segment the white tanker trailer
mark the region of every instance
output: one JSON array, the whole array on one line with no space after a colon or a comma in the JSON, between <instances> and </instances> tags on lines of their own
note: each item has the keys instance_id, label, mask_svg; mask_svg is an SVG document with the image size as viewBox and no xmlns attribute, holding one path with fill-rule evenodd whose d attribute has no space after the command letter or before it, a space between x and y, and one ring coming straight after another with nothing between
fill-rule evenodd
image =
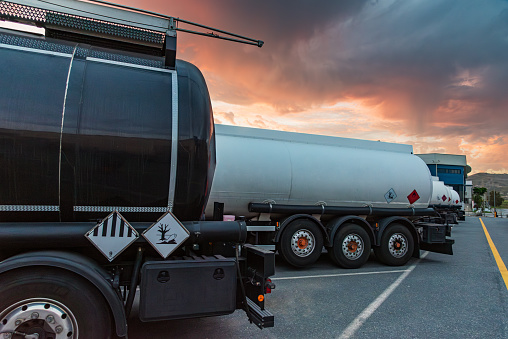
<instances>
[{"instance_id":1,"label":"white tanker trailer","mask_svg":"<svg viewBox=\"0 0 508 339\"><path fill-rule=\"evenodd\" d=\"M230 126L216 125L217 165L209 200L205 211L206 217L221 220L225 218L246 220L253 244L277 247L280 254L292 265L301 267L311 264L317 260L324 244L335 263L347 268L358 268L366 262L372 247L380 260L389 265L403 265L413 256L419 256L419 248L452 255L453 240L445 239L450 229L448 225L420 222L419 217L436 215L429 205L432 197L433 183L429 170L423 161L412 153L412 146L408 145Z\"/></svg>"},{"instance_id":2,"label":"white tanker trailer","mask_svg":"<svg viewBox=\"0 0 508 339\"><path fill-rule=\"evenodd\" d=\"M451 187L444 184L444 182L440 181L438 177L432 177L433 183L433 191L430 203L430 206L434 208L446 222L457 224L457 220L465 220L465 213L463 210L463 204L461 203L459 194Z\"/></svg>"}]
</instances>

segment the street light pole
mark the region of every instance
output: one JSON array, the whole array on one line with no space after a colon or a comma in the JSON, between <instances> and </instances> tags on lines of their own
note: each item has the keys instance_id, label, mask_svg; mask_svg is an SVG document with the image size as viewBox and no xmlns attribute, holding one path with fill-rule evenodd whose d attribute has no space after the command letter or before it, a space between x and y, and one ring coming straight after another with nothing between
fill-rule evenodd
<instances>
[{"instance_id":1,"label":"street light pole","mask_svg":"<svg viewBox=\"0 0 508 339\"><path fill-rule=\"evenodd\" d=\"M496 200L496 193L494 189L493 193L494 197L493 201L494 199L494 217L497 217L496 203L495 198Z\"/></svg>"}]
</instances>

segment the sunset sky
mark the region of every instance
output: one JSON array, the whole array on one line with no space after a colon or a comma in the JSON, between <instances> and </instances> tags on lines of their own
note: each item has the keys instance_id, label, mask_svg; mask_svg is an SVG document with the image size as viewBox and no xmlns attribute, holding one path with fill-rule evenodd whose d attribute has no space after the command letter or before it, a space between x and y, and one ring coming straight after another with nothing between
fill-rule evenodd
<instances>
[{"instance_id":1,"label":"sunset sky","mask_svg":"<svg viewBox=\"0 0 508 339\"><path fill-rule=\"evenodd\" d=\"M465 154L473 172L508 173L508 1L446 0L344 0L314 1L292 0L276 1L200 0L119 0L120 3L174 16L265 41L262 48L191 35L179 32L177 57L194 63L202 70L209 86L216 122L244 126L411 144L416 153L440 153Z\"/></svg>"}]
</instances>

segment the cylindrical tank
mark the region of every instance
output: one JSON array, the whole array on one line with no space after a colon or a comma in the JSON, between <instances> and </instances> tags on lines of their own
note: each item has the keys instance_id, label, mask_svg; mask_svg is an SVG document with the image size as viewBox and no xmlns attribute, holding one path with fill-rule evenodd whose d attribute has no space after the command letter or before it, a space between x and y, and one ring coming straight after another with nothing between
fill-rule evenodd
<instances>
[{"instance_id":1,"label":"cylindrical tank","mask_svg":"<svg viewBox=\"0 0 508 339\"><path fill-rule=\"evenodd\" d=\"M258 203L268 202L277 204L343 206L357 207L366 206L390 208L426 208L430 201L432 190L431 176L427 166L420 158L412 154L412 146L405 145L295 133L256 129L232 126L216 125L217 163L212 189L206 212L207 217L213 216L213 202L224 203L224 213L239 216L254 216L247 210L249 202Z\"/></svg>"},{"instance_id":2,"label":"cylindrical tank","mask_svg":"<svg viewBox=\"0 0 508 339\"><path fill-rule=\"evenodd\" d=\"M433 191L431 200L430 205L437 206L461 206L460 196L453 188L444 184L444 182L440 181L438 177L432 177L433 183Z\"/></svg>"},{"instance_id":3,"label":"cylindrical tank","mask_svg":"<svg viewBox=\"0 0 508 339\"><path fill-rule=\"evenodd\" d=\"M461 206L460 196L459 195L456 191L452 189L451 194L452 192L452 205L455 206Z\"/></svg>"},{"instance_id":4,"label":"cylindrical tank","mask_svg":"<svg viewBox=\"0 0 508 339\"><path fill-rule=\"evenodd\" d=\"M180 220L199 220L202 216L210 189L215 165L214 124L208 91L202 73L190 63L177 61L175 70L165 69L161 58L51 39L2 30L0 36L0 221L84 221L101 219L116 208L130 221L156 221L172 204L174 213Z\"/></svg>"},{"instance_id":5,"label":"cylindrical tank","mask_svg":"<svg viewBox=\"0 0 508 339\"><path fill-rule=\"evenodd\" d=\"M452 191L453 189L449 186L445 185L445 187L447 191L447 202L446 200L445 205L450 206L452 205Z\"/></svg>"},{"instance_id":6,"label":"cylindrical tank","mask_svg":"<svg viewBox=\"0 0 508 339\"><path fill-rule=\"evenodd\" d=\"M451 199L450 193L449 189L445 186L444 182L440 181L438 177L432 177L433 191L431 200L430 205L439 206L443 206L448 205L448 203Z\"/></svg>"}]
</instances>

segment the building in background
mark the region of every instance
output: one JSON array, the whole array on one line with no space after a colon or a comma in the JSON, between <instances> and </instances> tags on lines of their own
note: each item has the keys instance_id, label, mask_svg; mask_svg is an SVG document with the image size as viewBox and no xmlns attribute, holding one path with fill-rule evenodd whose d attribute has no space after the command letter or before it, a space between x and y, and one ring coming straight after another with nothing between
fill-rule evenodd
<instances>
[{"instance_id":1,"label":"building in background","mask_svg":"<svg viewBox=\"0 0 508 339\"><path fill-rule=\"evenodd\" d=\"M471 167L467 165L466 159L465 155L442 154L436 153L430 153L428 154L417 154L427 165L432 175L439 177L439 180L444 182L446 186L450 186L459 193L460 199L466 204L464 205L470 204L470 197L466 193L466 182L467 174L471 171ZM465 202L467 198L469 201Z\"/></svg>"}]
</instances>

